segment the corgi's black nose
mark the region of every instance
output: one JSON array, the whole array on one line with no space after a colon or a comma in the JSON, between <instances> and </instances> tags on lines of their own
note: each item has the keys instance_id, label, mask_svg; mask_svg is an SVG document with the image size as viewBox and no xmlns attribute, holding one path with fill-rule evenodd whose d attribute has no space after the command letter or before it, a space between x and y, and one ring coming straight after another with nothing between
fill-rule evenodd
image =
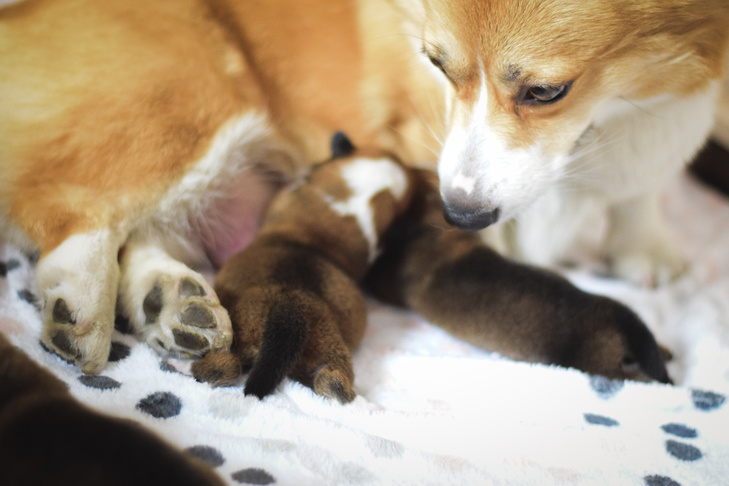
<instances>
[{"instance_id":1,"label":"corgi's black nose","mask_svg":"<svg viewBox=\"0 0 729 486\"><path fill-rule=\"evenodd\" d=\"M444 217L449 224L463 230L474 231L482 229L498 221L500 214L500 209L496 208L492 209L487 207L479 206L473 206L457 202L444 201L443 208Z\"/></svg>"}]
</instances>

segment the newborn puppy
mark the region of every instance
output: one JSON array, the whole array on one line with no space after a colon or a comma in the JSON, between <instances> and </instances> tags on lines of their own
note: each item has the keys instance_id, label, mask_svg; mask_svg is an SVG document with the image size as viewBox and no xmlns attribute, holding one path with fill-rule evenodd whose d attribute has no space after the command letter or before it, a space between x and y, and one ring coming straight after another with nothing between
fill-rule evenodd
<instances>
[{"instance_id":1,"label":"newborn puppy","mask_svg":"<svg viewBox=\"0 0 729 486\"><path fill-rule=\"evenodd\" d=\"M366 280L367 287L378 297L393 304L405 305L455 336L484 349L497 352L512 359L571 367L612 378L671 383L661 353L651 332L631 310L616 301L581 291L565 279L552 273L505 259L484 245L477 235L449 227L443 219L437 177L428 171L413 173L416 190L409 212L393 225L384 238L384 252L375 263Z\"/></svg>"},{"instance_id":2,"label":"newborn puppy","mask_svg":"<svg viewBox=\"0 0 729 486\"><path fill-rule=\"evenodd\" d=\"M234 329L234 338L231 353L211 352L192 366L193 375L199 380L216 385L233 385L243 371L250 369L244 392L261 397L271 393L287 374L310 387L318 394L345 403L355 399L350 351L361 341L366 325L365 303L358 285L377 253L379 237L407 206L410 194L409 172L390 156L380 152L354 151L344 134L336 134L332 141L333 159L316 167L305 182L279 195L274 201L258 234L251 244L228 261L217 276L215 288L221 302L229 311Z\"/></svg>"},{"instance_id":3,"label":"newborn puppy","mask_svg":"<svg viewBox=\"0 0 729 486\"><path fill-rule=\"evenodd\" d=\"M224 482L202 461L185 455L133 421L105 416L82 405L72 397L64 383L32 360L0 333L0 459L0 484L37 486L54 485L97 486L156 486L167 484L186 486L223 486Z\"/></svg>"}]
</instances>

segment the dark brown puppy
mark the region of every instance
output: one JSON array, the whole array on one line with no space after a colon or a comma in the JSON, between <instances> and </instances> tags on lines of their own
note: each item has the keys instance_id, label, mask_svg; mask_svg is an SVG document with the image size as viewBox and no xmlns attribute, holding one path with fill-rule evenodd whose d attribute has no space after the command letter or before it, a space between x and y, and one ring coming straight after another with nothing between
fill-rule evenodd
<instances>
[{"instance_id":1,"label":"dark brown puppy","mask_svg":"<svg viewBox=\"0 0 729 486\"><path fill-rule=\"evenodd\" d=\"M217 276L215 288L221 302L229 311L235 333L231 353L210 353L193 365L192 372L197 379L216 385L233 385L242 372L250 369L244 393L262 397L272 392L287 374L312 388L317 394L346 403L355 398L350 350L361 342L366 324L365 303L358 285L376 254L380 236L407 206L410 193L409 172L391 157L381 152L358 151L354 154L347 138L338 133L332 143L335 158L316 167L305 182L276 197L260 231L251 244L228 261Z\"/></svg>"},{"instance_id":2,"label":"dark brown puppy","mask_svg":"<svg viewBox=\"0 0 729 486\"><path fill-rule=\"evenodd\" d=\"M65 384L33 361L0 333L0 464L0 484L18 486L72 485L77 486L157 486L167 484L191 486L220 486L224 484L206 464L175 449L133 421L109 417L83 406L70 395Z\"/></svg>"},{"instance_id":3,"label":"dark brown puppy","mask_svg":"<svg viewBox=\"0 0 729 486\"><path fill-rule=\"evenodd\" d=\"M455 229L447 225L443 218L437 178L432 172L414 172L416 192L409 212L394 224L385 237L385 251L375 263L366 280L369 289L378 297L391 303L408 306L430 321L469 343L514 359L571 367L612 378L670 382L661 353L652 334L638 317L627 307L613 300L583 292L566 280L554 274L505 259L484 245L476 234Z\"/></svg>"}]
</instances>

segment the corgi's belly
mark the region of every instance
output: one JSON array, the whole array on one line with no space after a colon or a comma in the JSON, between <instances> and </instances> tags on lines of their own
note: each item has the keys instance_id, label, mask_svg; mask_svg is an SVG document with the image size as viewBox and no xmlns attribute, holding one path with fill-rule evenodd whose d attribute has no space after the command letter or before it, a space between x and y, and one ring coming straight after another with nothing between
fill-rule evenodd
<instances>
[{"instance_id":1,"label":"corgi's belly","mask_svg":"<svg viewBox=\"0 0 729 486\"><path fill-rule=\"evenodd\" d=\"M252 111L228 121L219 129L206 153L188 168L183 177L165 192L155 205L151 220L144 221L143 225L147 231L163 229L162 234L158 231L155 237L162 239L168 247L175 247L173 253L183 260L198 259L201 249L215 266L220 266L231 256L244 247L253 237L273 196L301 170L303 165L290 148L274 141L273 132L265 114Z\"/></svg>"},{"instance_id":2,"label":"corgi's belly","mask_svg":"<svg viewBox=\"0 0 729 486\"><path fill-rule=\"evenodd\" d=\"M264 180L260 176L252 174L238 180L235 187L225 188L225 195L213 199L193 224L194 237L198 238L207 256L214 265L219 268L231 257L248 245L255 235L262 222L266 210L278 188L275 184Z\"/></svg>"}]
</instances>

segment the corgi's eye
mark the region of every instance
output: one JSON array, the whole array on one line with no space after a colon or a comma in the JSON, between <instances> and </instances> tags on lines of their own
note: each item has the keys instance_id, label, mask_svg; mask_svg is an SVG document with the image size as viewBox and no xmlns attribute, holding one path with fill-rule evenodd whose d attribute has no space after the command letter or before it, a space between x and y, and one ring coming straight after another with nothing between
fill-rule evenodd
<instances>
[{"instance_id":1,"label":"corgi's eye","mask_svg":"<svg viewBox=\"0 0 729 486\"><path fill-rule=\"evenodd\" d=\"M438 59L431 55L427 54L427 56L430 62L436 67L442 71L444 71L444 68L442 62Z\"/></svg>"},{"instance_id":2,"label":"corgi's eye","mask_svg":"<svg viewBox=\"0 0 729 486\"><path fill-rule=\"evenodd\" d=\"M521 103L526 104L548 104L561 100L567 93L571 85L571 82L557 86L545 85L539 85L528 87L524 90L520 100Z\"/></svg>"},{"instance_id":3,"label":"corgi's eye","mask_svg":"<svg viewBox=\"0 0 729 486\"><path fill-rule=\"evenodd\" d=\"M427 56L428 60L430 61L432 65L439 69L446 77L451 83L455 84L453 80L446 70L443 61L440 56L434 55L424 48L423 47L422 53Z\"/></svg>"},{"instance_id":4,"label":"corgi's eye","mask_svg":"<svg viewBox=\"0 0 729 486\"><path fill-rule=\"evenodd\" d=\"M447 73L441 60L437 58L430 55L427 55L430 62L443 73L446 77L450 78Z\"/></svg>"}]
</instances>

